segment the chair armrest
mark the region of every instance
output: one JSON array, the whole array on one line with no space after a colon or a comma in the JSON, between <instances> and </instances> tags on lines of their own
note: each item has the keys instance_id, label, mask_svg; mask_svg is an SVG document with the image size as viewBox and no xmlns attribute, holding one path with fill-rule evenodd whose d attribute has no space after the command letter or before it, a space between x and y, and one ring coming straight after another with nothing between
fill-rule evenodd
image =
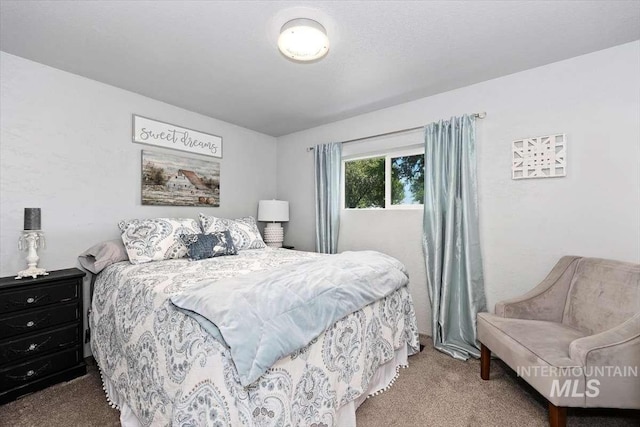
<instances>
[{"instance_id":1,"label":"chair armrest","mask_svg":"<svg viewBox=\"0 0 640 427\"><path fill-rule=\"evenodd\" d=\"M577 264L581 257L570 256L566 256L561 258L544 280L537 286L526 294L522 296L509 300L498 302L495 307L495 314L502 317L535 320L543 320L557 322L561 322L568 292L572 277L573 277Z\"/></svg>"},{"instance_id":2,"label":"chair armrest","mask_svg":"<svg viewBox=\"0 0 640 427\"><path fill-rule=\"evenodd\" d=\"M638 366L640 363L640 312L626 321L615 327L604 332L574 340L570 345L569 350L570 358L584 366Z\"/></svg>"}]
</instances>

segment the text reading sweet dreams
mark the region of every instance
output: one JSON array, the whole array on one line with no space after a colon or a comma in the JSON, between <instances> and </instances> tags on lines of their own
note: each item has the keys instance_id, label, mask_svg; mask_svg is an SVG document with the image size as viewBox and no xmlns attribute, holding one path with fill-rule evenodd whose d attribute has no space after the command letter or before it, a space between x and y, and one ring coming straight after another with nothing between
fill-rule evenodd
<instances>
[{"instance_id":1,"label":"text reading sweet dreams","mask_svg":"<svg viewBox=\"0 0 640 427\"><path fill-rule=\"evenodd\" d=\"M202 141L191 137L188 131L180 131L175 129L159 132L154 132L144 127L140 129L139 139L143 141L153 140L158 141L166 141L174 144L181 143L186 147L191 148L199 148L208 149L213 154L217 154L219 148L216 142Z\"/></svg>"}]
</instances>

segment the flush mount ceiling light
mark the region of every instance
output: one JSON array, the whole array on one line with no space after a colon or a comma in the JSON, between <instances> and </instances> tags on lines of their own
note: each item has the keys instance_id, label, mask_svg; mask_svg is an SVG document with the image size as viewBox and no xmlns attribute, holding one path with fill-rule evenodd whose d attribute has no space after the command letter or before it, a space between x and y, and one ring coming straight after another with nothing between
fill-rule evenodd
<instances>
[{"instance_id":1,"label":"flush mount ceiling light","mask_svg":"<svg viewBox=\"0 0 640 427\"><path fill-rule=\"evenodd\" d=\"M283 25L278 41L279 50L287 57L296 61L304 62L311 61L321 58L326 55L329 49L329 40L327 36L325 28L319 23L313 20L304 18L297 18L289 21Z\"/></svg>"}]
</instances>

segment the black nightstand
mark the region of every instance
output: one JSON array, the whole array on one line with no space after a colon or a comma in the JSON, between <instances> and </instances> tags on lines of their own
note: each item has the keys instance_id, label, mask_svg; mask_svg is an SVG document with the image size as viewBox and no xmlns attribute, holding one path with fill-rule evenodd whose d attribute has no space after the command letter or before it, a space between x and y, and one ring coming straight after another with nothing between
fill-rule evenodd
<instances>
[{"instance_id":1,"label":"black nightstand","mask_svg":"<svg viewBox=\"0 0 640 427\"><path fill-rule=\"evenodd\" d=\"M74 268L49 272L49 276L42 276L17 280L13 277L0 278L0 404L13 400L19 396L44 388L59 382L66 381L86 373L86 365L84 361L82 340L83 330L83 304L82 283L85 273Z\"/></svg>"}]
</instances>

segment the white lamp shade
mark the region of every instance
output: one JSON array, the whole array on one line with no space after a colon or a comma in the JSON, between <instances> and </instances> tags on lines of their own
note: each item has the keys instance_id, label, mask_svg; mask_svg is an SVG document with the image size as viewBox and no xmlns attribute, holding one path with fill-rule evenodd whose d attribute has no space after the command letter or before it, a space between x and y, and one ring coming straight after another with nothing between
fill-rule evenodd
<instances>
[{"instance_id":1,"label":"white lamp shade","mask_svg":"<svg viewBox=\"0 0 640 427\"><path fill-rule=\"evenodd\" d=\"M275 222L284 222L289 221L289 201L271 200L260 200L258 210L258 221Z\"/></svg>"}]
</instances>

